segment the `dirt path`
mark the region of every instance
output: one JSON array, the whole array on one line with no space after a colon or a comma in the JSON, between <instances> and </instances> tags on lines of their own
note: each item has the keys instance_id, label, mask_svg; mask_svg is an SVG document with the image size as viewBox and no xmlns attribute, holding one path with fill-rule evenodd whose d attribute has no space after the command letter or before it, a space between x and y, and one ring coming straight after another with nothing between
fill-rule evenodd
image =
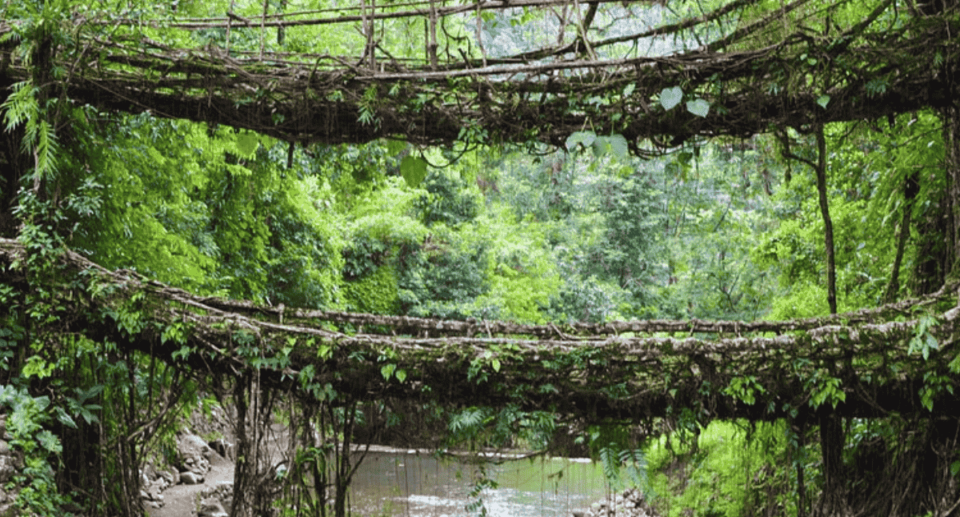
<instances>
[{"instance_id":1,"label":"dirt path","mask_svg":"<svg viewBox=\"0 0 960 517\"><path fill-rule=\"evenodd\" d=\"M234 463L214 452L210 457L211 468L205 477L204 483L195 485L180 484L167 488L163 493L165 505L160 508L147 507L147 516L152 517L185 517L196 516L198 498L198 494L207 488L214 487L223 482L232 483L234 479Z\"/></svg>"}]
</instances>

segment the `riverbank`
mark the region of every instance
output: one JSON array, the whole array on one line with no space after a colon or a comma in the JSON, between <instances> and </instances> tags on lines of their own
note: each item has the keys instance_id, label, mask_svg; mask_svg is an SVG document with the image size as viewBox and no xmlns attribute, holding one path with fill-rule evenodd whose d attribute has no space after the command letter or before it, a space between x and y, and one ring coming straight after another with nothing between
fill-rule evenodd
<instances>
[{"instance_id":1,"label":"riverbank","mask_svg":"<svg viewBox=\"0 0 960 517\"><path fill-rule=\"evenodd\" d=\"M573 512L574 517L659 517L659 513L655 511L646 499L645 495L638 488L627 489L613 497L603 499L593 504L590 509L584 512Z\"/></svg>"}]
</instances>

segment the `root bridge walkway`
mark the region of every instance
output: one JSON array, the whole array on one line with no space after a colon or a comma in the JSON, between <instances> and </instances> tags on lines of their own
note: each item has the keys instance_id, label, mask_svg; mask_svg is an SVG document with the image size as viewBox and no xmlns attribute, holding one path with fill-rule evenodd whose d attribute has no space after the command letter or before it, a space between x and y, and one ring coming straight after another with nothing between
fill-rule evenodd
<instances>
[{"instance_id":1,"label":"root bridge walkway","mask_svg":"<svg viewBox=\"0 0 960 517\"><path fill-rule=\"evenodd\" d=\"M71 251L64 251L57 276L63 290L48 334L76 333L156 356L174 365L216 375L244 375L258 370L261 386L291 390L300 398L329 402L405 399L453 405L517 405L526 410L550 410L596 421L604 419L639 421L690 408L703 418L775 419L826 407L843 416L871 417L928 411L956 417L960 403L957 338L958 310L955 284L923 298L832 317L778 322L635 321L600 324L523 325L496 321L451 321L261 306L247 302L199 297L143 278L129 271L108 271ZM26 252L19 242L0 239L0 281L29 294L34 281L24 270Z\"/></svg>"}]
</instances>

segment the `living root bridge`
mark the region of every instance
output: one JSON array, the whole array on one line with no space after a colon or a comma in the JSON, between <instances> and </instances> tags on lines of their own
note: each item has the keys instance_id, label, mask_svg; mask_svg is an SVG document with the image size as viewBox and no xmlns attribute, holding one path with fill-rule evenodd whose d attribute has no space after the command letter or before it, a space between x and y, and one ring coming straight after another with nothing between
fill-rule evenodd
<instances>
[{"instance_id":1,"label":"living root bridge","mask_svg":"<svg viewBox=\"0 0 960 517\"><path fill-rule=\"evenodd\" d=\"M648 138L662 149L700 138L727 135L744 137L778 128L875 119L915 110L950 107L956 97L957 67L930 66L934 62L954 62L960 54L955 36L960 28L954 12L911 19L898 28L877 21L892 3L882 1L863 21L835 35L817 35L799 25L775 39L757 36L771 31L778 35L782 17L807 1L796 0L758 20L700 48L624 58L574 53L583 42L534 49L517 55L478 59L449 53L426 60L397 59L377 46L370 31L364 55L349 56L256 51L215 47L178 48L136 32L112 39L103 31L105 26L138 26L142 21L73 17L72 45L50 49L50 63L63 73L50 97L61 95L96 108L231 125L296 143L363 143L382 138L401 138L417 145L447 145L461 140L463 129L484 128L484 142L545 142L562 147L570 135L589 127L598 134L621 133L636 154L651 152L642 142ZM747 2L734 2L716 11L679 23L589 43L592 50L655 38L694 37L693 28L732 13ZM214 26L224 29L324 23L355 23L356 11L343 16L297 20L157 20L150 23L172 30L197 30ZM0 44L0 90L33 77L34 70L18 55L16 39ZM655 101L663 90L684 84L685 94L709 102L709 112L696 115L685 110L666 110ZM514 3L481 2L432 14L450 16L473 10L514 7ZM430 16L426 10L401 13L381 11L369 17ZM13 29L0 20L0 37Z\"/></svg>"},{"instance_id":2,"label":"living root bridge","mask_svg":"<svg viewBox=\"0 0 960 517\"><path fill-rule=\"evenodd\" d=\"M949 373L958 360L956 284L922 298L827 318L776 322L633 321L593 325L527 325L490 321L451 321L261 306L246 302L196 296L125 271L108 271L69 249L61 253L56 280L33 278L24 266L28 252L19 242L0 238L1 281L21 291L27 300L36 282L56 282L62 293L51 324L38 332L48 341L68 332L147 353L199 374L242 375L258 370L261 386L290 390L302 399L330 402L406 399L453 405L518 405L524 409L556 411L595 421L608 418L637 421L691 408L703 418L777 419L828 407L841 416L873 417L931 411L942 416L960 416L960 392L957 376ZM926 343L926 355L915 344ZM939 343L931 348L927 335Z\"/></svg>"}]
</instances>

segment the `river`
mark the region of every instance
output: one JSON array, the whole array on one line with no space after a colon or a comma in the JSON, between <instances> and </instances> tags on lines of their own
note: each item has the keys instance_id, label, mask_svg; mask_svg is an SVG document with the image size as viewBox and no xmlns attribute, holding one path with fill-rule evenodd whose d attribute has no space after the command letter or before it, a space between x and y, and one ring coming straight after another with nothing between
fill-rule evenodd
<instances>
[{"instance_id":1,"label":"river","mask_svg":"<svg viewBox=\"0 0 960 517\"><path fill-rule=\"evenodd\" d=\"M370 451L360 466L351 484L350 506L355 515L385 517L401 516L432 517L459 517L479 514L465 510L477 477L478 467L456 458L438 459L428 452L404 451ZM588 460L555 458L487 463L487 475L496 481L498 487L484 489L481 497L489 517L570 517L574 511L583 510L606 495L606 485L601 466Z\"/></svg>"}]
</instances>

